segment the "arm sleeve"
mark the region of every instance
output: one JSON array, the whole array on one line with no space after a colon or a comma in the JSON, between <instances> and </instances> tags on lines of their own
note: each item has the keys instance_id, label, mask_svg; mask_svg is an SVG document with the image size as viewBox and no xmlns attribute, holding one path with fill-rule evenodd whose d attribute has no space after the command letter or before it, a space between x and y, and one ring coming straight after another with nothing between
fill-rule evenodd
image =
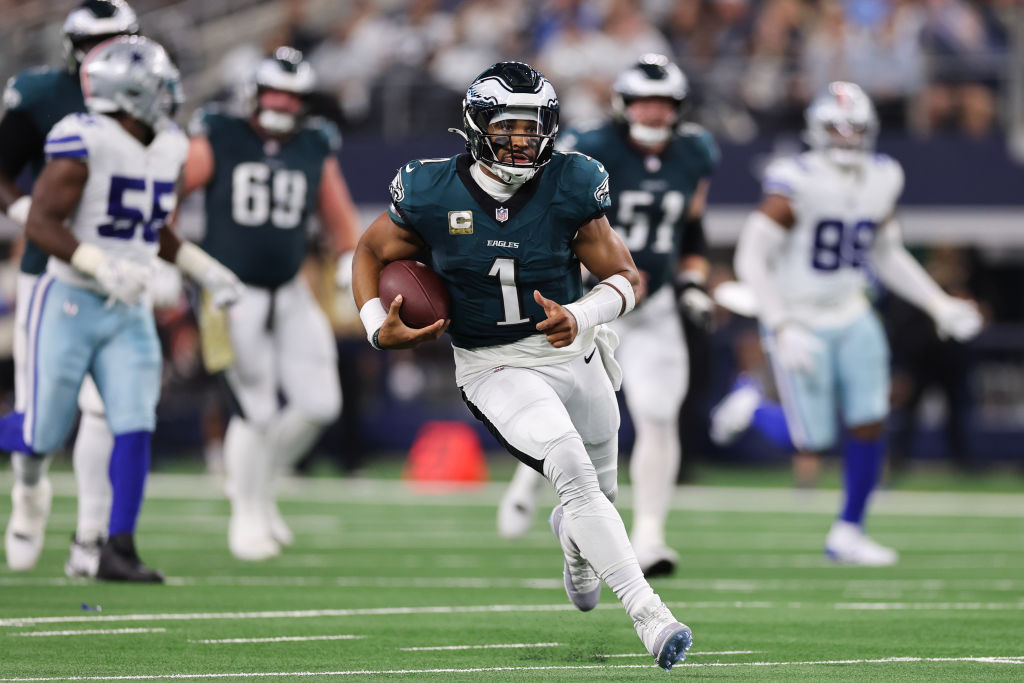
<instances>
[{"instance_id":1,"label":"arm sleeve","mask_svg":"<svg viewBox=\"0 0 1024 683\"><path fill-rule=\"evenodd\" d=\"M7 111L0 122L0 171L11 179L16 179L24 167L35 155L43 145L44 135L38 128L28 113L19 109L12 109Z\"/></svg>"},{"instance_id":2,"label":"arm sleeve","mask_svg":"<svg viewBox=\"0 0 1024 683\"><path fill-rule=\"evenodd\" d=\"M870 255L872 265L879 278L891 291L935 317L946 300L947 296L916 260L910 254L903 245L899 223L895 219L891 219L879 228L879 233Z\"/></svg>"},{"instance_id":3,"label":"arm sleeve","mask_svg":"<svg viewBox=\"0 0 1024 683\"><path fill-rule=\"evenodd\" d=\"M738 278L754 292L757 300L760 321L772 331L785 321L785 310L781 298L775 288L771 274L770 264L781 248L787 236L785 228L760 211L755 211L747 219L743 227L737 247L734 262L734 268Z\"/></svg>"},{"instance_id":4,"label":"arm sleeve","mask_svg":"<svg viewBox=\"0 0 1024 683\"><path fill-rule=\"evenodd\" d=\"M707 244L706 237L703 225L703 216L694 218L688 218L684 221L683 232L680 251L681 255L691 255L706 256L707 252Z\"/></svg>"}]
</instances>

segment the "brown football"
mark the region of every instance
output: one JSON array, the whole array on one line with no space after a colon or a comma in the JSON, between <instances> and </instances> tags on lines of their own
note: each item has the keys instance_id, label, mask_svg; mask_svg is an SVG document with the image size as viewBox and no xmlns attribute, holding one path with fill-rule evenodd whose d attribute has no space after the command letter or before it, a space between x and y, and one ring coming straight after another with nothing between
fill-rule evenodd
<instances>
[{"instance_id":1,"label":"brown football","mask_svg":"<svg viewBox=\"0 0 1024 683\"><path fill-rule=\"evenodd\" d=\"M399 311L401 320L411 328L423 328L441 319L450 318L450 302L449 295L444 283L436 273L423 263L411 260L400 260L389 263L382 269L379 280L379 297L386 310L398 294L403 294L403 302Z\"/></svg>"}]
</instances>

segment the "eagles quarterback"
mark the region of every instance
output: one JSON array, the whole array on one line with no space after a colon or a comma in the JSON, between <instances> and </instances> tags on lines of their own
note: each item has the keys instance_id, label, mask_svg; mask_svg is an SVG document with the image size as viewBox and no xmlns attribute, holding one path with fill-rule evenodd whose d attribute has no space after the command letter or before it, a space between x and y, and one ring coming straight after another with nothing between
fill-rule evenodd
<instances>
[{"instance_id":1,"label":"eagles quarterback","mask_svg":"<svg viewBox=\"0 0 1024 683\"><path fill-rule=\"evenodd\" d=\"M8 82L3 97L5 112L0 124L0 208L16 223L24 227L32 201L31 195L22 194L15 182L26 167L34 180L45 165L44 140L50 129L68 114L87 111L78 74L82 60L91 48L111 37L140 32L134 11L121 0L86 0L68 14L62 28L65 63L61 68L32 68L19 73ZM73 452L74 471L78 488L78 518L65 570L69 576L94 576L97 570L101 543L107 534L112 492L107 470L113 442L100 397L91 378L87 376L78 400L82 414ZM15 482L12 491L12 513L4 536L7 567L15 571L26 571L34 567L41 553L50 509L51 489L46 473L52 454L36 457L17 452L11 454ZM27 388L26 341L29 301L38 276L45 271L48 255L27 239L18 272L13 353L15 368L15 411L24 412Z\"/></svg>"},{"instance_id":2,"label":"eagles quarterback","mask_svg":"<svg viewBox=\"0 0 1024 683\"><path fill-rule=\"evenodd\" d=\"M605 216L609 203L609 176L602 164L582 154L554 151L560 107L554 88L541 73L521 62L499 62L482 72L471 84L463 102L463 131L468 153L449 158L414 160L401 168L390 186L392 204L364 233L355 252L353 290L370 343L378 349L407 348L449 332L454 350L457 383L469 408L517 458L543 474L552 484L561 502L548 519L564 553L563 582L570 601L583 612L597 606L603 580L622 602L648 652L666 670L683 659L693 640L689 627L677 621L645 579L615 506L618 410L614 393L622 374L612 354L617 339L605 324L634 309L640 278L628 250ZM382 303L378 296L379 274L386 263L429 253L429 263L447 285L451 298L451 318L412 330L400 321L401 297ZM601 281L584 296L580 263Z\"/></svg>"},{"instance_id":3,"label":"eagles quarterback","mask_svg":"<svg viewBox=\"0 0 1024 683\"><path fill-rule=\"evenodd\" d=\"M869 268L888 289L932 315L940 335L964 341L978 334L982 321L975 304L946 295L903 246L895 208L904 183L903 169L893 158L873 151L879 123L871 100L856 83L836 81L812 101L806 112L806 140L812 149L798 155L774 160L764 172L762 204L745 221L735 255L735 272L755 295L764 348L768 353L792 442L804 453L821 453L842 439L844 502L825 539L824 551L834 561L856 565L883 566L898 562L897 552L874 541L863 531L868 501L879 479L884 457L884 424L889 408L889 350L884 331L865 294L865 270ZM841 415L843 436L835 416Z\"/></svg>"},{"instance_id":4,"label":"eagles quarterback","mask_svg":"<svg viewBox=\"0 0 1024 683\"><path fill-rule=\"evenodd\" d=\"M317 211L339 254L338 284L347 288L351 278L351 254L356 242L359 219L336 157L341 140L332 124L305 116L307 97L314 87L315 75L300 51L282 46L256 66L248 114L239 117L211 108L199 111L192 127L189 155L184 170L184 194L204 187L206 233L201 246L232 269L246 286L240 301L228 311L225 375L237 412L230 420L224 444L228 494L232 505L228 541L232 555L255 562L276 555L294 539L276 504L274 480L290 469L340 413L342 401L333 330L299 271L307 254L309 216ZM279 391L285 395L287 405L279 408Z\"/></svg>"},{"instance_id":5,"label":"eagles quarterback","mask_svg":"<svg viewBox=\"0 0 1024 683\"><path fill-rule=\"evenodd\" d=\"M681 70L663 55L648 54L618 76L613 85L614 120L598 127L566 136L559 145L591 156L603 163L611 178L611 222L628 247L646 285L647 297L642 306L610 324L621 340L616 355L622 366L624 394L637 433L629 467L634 493L634 517L630 539L645 576L672 573L679 557L665 542L665 525L680 464L678 417L687 390L689 367L685 339L678 313L680 309L699 325L708 325L713 304L702 288L709 270L702 221L712 172L718 161L717 147L705 129L679 120L689 84ZM502 536L519 537L533 521L538 477L530 468L520 465L499 507L498 524Z\"/></svg>"}]
</instances>

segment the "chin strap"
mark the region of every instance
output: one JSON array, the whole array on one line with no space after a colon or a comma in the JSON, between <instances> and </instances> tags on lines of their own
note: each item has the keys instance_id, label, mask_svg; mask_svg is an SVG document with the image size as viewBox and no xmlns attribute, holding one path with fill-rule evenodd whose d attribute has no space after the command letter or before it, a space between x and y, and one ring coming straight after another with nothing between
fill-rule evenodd
<instances>
[{"instance_id":1,"label":"chin strap","mask_svg":"<svg viewBox=\"0 0 1024 683\"><path fill-rule=\"evenodd\" d=\"M511 169L506 166L492 162L480 161L484 165L501 180L507 184L514 185L520 185L529 181L536 173L538 169L534 167Z\"/></svg>"},{"instance_id":2,"label":"chin strap","mask_svg":"<svg viewBox=\"0 0 1024 683\"><path fill-rule=\"evenodd\" d=\"M653 146L661 144L668 140L672 132L670 128L657 128L635 123L629 124L629 136L642 145L647 146Z\"/></svg>"}]
</instances>

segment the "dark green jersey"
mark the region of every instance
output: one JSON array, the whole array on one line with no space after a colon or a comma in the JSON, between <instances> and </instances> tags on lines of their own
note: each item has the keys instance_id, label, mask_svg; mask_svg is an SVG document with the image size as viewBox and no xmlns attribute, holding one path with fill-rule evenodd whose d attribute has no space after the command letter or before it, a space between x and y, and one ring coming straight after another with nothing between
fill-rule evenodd
<instances>
[{"instance_id":1,"label":"dark green jersey","mask_svg":"<svg viewBox=\"0 0 1024 683\"><path fill-rule=\"evenodd\" d=\"M310 123L282 142L262 139L248 120L209 109L198 113L191 130L192 135L206 135L213 150L214 174L205 191L206 233L201 246L235 273L245 283L256 287L275 288L295 278L306 255L308 218L316 209L324 160L337 152L339 138L333 126L318 121Z\"/></svg>"},{"instance_id":2,"label":"dark green jersey","mask_svg":"<svg viewBox=\"0 0 1024 683\"><path fill-rule=\"evenodd\" d=\"M612 180L610 221L627 245L639 270L646 272L648 279L648 291L652 293L674 278L683 238L685 218L690 200L700 180L712 174L718 160L717 147L707 130L692 124L683 124L660 155L646 155L629 144L627 130L623 124L609 123L591 130L567 134L559 141L562 145L591 156L603 163Z\"/></svg>"},{"instance_id":3,"label":"dark green jersey","mask_svg":"<svg viewBox=\"0 0 1024 683\"><path fill-rule=\"evenodd\" d=\"M27 163L33 180L39 175L45 163L43 145L46 135L55 124L69 114L86 111L85 105L78 77L62 69L40 67L22 71L8 81L3 97L6 112L25 112L38 132L38 150ZM27 242L20 264L21 270L26 273L37 275L45 271L48 255L31 242Z\"/></svg>"},{"instance_id":4,"label":"dark green jersey","mask_svg":"<svg viewBox=\"0 0 1024 683\"><path fill-rule=\"evenodd\" d=\"M601 164L583 155L555 153L550 162L503 204L486 194L470 176L471 157L465 154L450 158L413 161L400 169L390 187L393 201L388 213L395 223L418 234L430 248L430 265L446 283L451 299L451 324L448 330L456 347L471 348L509 343L539 333L534 326L545 318L542 308L533 299L533 290L563 305L582 295L580 265L570 246L580 226L602 215L608 206L608 176Z\"/></svg>"}]
</instances>

